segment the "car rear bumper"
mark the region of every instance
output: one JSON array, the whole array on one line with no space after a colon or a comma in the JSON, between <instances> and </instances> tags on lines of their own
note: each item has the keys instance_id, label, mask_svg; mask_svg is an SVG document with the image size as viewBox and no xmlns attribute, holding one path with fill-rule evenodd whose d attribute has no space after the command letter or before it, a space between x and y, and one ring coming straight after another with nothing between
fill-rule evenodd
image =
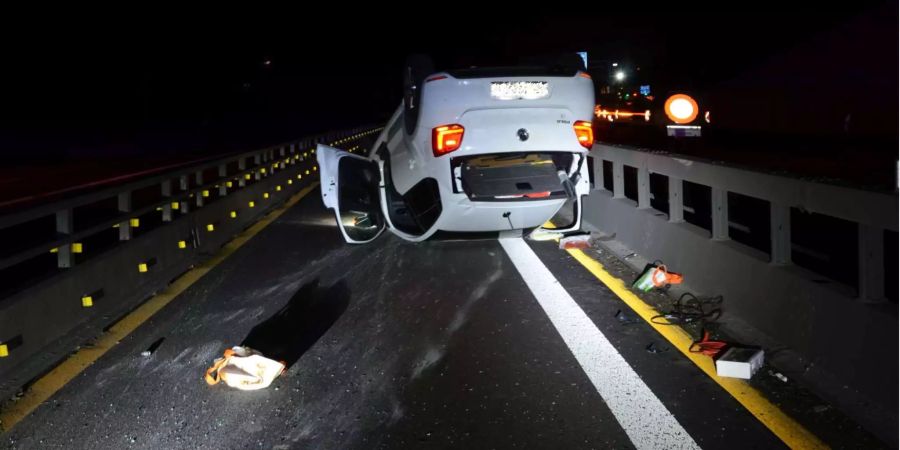
<instances>
[{"instance_id":1,"label":"car rear bumper","mask_svg":"<svg viewBox=\"0 0 900 450\"><path fill-rule=\"evenodd\" d=\"M498 202L474 202L469 200L465 194L453 194L443 197L443 210L436 224L435 228L445 231L460 232L474 232L497 231L538 227L554 216L564 203L565 199Z\"/></svg>"}]
</instances>

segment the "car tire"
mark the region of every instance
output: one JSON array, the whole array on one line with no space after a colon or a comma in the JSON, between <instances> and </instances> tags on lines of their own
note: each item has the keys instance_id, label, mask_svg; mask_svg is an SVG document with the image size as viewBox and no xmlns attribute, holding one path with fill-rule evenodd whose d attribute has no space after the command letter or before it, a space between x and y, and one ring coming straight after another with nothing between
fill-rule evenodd
<instances>
[{"instance_id":1,"label":"car tire","mask_svg":"<svg viewBox=\"0 0 900 450\"><path fill-rule=\"evenodd\" d=\"M419 115L421 94L422 86L426 77L434 72L434 66L431 58L426 55L415 54L408 57L404 66L403 75L403 91L404 123L407 134L411 134L415 131Z\"/></svg>"}]
</instances>

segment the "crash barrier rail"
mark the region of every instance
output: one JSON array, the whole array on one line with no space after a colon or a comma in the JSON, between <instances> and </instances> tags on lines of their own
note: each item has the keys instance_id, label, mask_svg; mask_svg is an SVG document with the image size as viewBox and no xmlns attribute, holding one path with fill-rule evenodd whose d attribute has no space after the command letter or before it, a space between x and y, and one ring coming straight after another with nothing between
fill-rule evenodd
<instances>
[{"instance_id":1,"label":"crash barrier rail","mask_svg":"<svg viewBox=\"0 0 900 450\"><path fill-rule=\"evenodd\" d=\"M277 206L317 179L315 147L318 142L352 151L364 148L364 143L376 137L381 128L361 127L309 137L259 150L229 156L0 216L0 231L11 243L20 234L28 243L24 249L0 256L0 267L6 298L0 298L0 394L9 394L101 332L107 326L151 296ZM50 226L53 232L47 235L34 231Z\"/></svg>"},{"instance_id":2,"label":"crash barrier rail","mask_svg":"<svg viewBox=\"0 0 900 450\"><path fill-rule=\"evenodd\" d=\"M897 400L878 391L882 386L896 386L897 367L882 368L883 354L897 354L897 309L896 290L898 210L898 193L873 192L758 172L656 152L598 143L590 152L593 189L585 204L585 221L608 235L623 255L637 261L663 260L669 268L680 273L691 288L710 295L724 295L723 320L733 320L735 335L749 339L762 336L772 344L788 347L809 364L800 373L827 392L830 388L853 387L877 404ZM896 425L896 403L887 406Z\"/></svg>"}]
</instances>

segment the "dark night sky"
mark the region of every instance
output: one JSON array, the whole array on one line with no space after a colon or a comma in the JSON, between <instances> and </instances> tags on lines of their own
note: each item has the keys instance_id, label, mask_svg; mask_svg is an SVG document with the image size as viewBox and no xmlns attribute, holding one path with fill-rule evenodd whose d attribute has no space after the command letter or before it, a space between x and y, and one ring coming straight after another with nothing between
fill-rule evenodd
<instances>
[{"instance_id":1,"label":"dark night sky","mask_svg":"<svg viewBox=\"0 0 900 450\"><path fill-rule=\"evenodd\" d=\"M476 18L470 7L460 7L460 19L441 29L426 11L391 24L387 19L343 18L337 15L309 16L271 21L255 15L236 20L136 17L129 20L66 21L42 23L39 29L22 24L2 31L4 69L0 79L0 150L6 155L126 154L192 150L213 151L234 150L274 143L316 131L384 119L399 102L399 71L406 54L417 51L432 54L439 68L514 63L529 55L588 50L592 60L614 60L626 65L642 67L642 74L656 85L703 90L736 77L787 50L874 8L872 4L855 3L840 10L759 11L747 13L681 10L677 12L601 9L580 11L573 17ZM896 39L885 45L885 58L897 58Z\"/></svg>"}]
</instances>

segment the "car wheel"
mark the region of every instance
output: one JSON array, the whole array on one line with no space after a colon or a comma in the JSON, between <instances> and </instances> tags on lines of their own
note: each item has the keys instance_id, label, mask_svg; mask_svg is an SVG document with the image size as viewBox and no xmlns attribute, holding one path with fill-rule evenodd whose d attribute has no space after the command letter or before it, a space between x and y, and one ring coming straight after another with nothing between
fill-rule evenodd
<instances>
[{"instance_id":1,"label":"car wheel","mask_svg":"<svg viewBox=\"0 0 900 450\"><path fill-rule=\"evenodd\" d=\"M412 134L415 130L419 116L421 93L422 87L425 77L434 72L434 66L431 58L425 55L416 54L408 57L403 71L404 113L404 123L407 134Z\"/></svg>"}]
</instances>

